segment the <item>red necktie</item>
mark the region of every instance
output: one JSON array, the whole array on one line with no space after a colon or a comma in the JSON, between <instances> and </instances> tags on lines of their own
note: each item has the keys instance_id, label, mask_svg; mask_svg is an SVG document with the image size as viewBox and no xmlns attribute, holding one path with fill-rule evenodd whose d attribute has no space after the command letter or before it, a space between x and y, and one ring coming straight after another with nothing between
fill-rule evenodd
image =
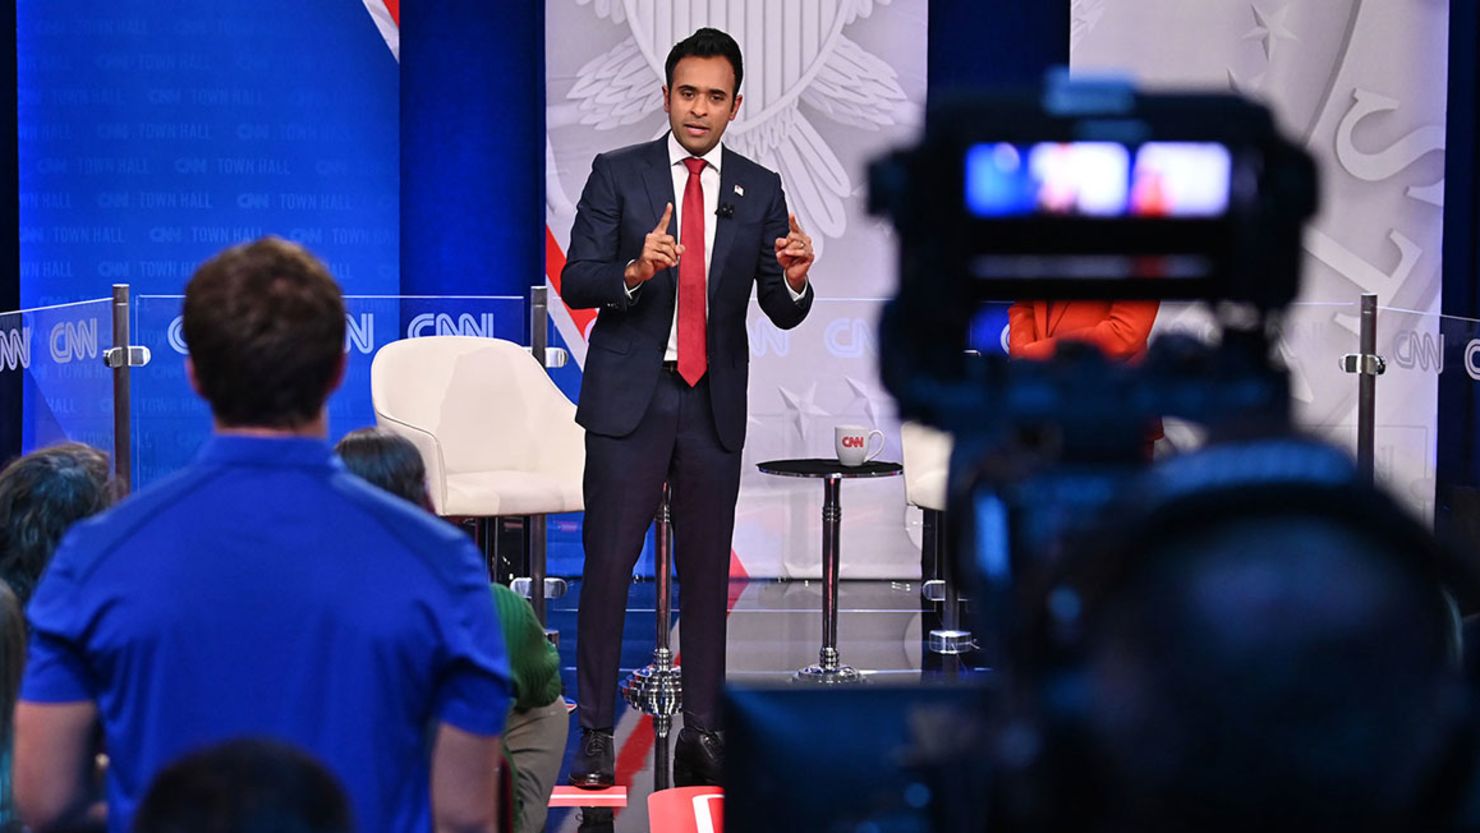
<instances>
[{"instance_id":1,"label":"red necktie","mask_svg":"<svg viewBox=\"0 0 1480 833\"><path fill-rule=\"evenodd\" d=\"M690 386L695 386L707 371L705 228L704 202L700 174L707 162L700 158L688 158L683 161L689 171L682 206L680 243L685 247L678 266L677 323L677 368L680 375Z\"/></svg>"}]
</instances>

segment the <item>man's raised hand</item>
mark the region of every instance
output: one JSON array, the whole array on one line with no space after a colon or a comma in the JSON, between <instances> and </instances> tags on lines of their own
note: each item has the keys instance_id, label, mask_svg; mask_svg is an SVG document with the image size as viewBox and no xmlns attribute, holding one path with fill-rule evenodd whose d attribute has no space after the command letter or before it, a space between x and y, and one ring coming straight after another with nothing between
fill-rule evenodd
<instances>
[{"instance_id":1,"label":"man's raised hand","mask_svg":"<svg viewBox=\"0 0 1480 833\"><path fill-rule=\"evenodd\" d=\"M815 258L811 239L801 228L794 214L789 214L789 232L787 236L775 240L776 258L783 269L787 280L794 291L801 292L806 288L807 274Z\"/></svg>"},{"instance_id":2,"label":"man's raised hand","mask_svg":"<svg viewBox=\"0 0 1480 833\"><path fill-rule=\"evenodd\" d=\"M673 206L670 201L665 206L661 219L653 230L645 236L641 255L626 267L624 277L627 288L632 289L651 279L657 271L675 266L684 249L667 230L672 218Z\"/></svg>"}]
</instances>

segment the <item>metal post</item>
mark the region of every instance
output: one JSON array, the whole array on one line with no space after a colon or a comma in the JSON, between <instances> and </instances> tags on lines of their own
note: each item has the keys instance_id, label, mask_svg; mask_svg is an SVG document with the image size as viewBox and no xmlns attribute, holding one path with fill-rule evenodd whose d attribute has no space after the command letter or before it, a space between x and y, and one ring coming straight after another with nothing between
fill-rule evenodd
<instances>
[{"instance_id":1,"label":"metal post","mask_svg":"<svg viewBox=\"0 0 1480 833\"><path fill-rule=\"evenodd\" d=\"M839 665L837 646L837 626L838 622L837 603L840 562L840 535L841 515L840 494L841 478L829 477L824 480L822 565L823 599L822 648L820 654L820 663L824 671L835 672Z\"/></svg>"},{"instance_id":2,"label":"metal post","mask_svg":"<svg viewBox=\"0 0 1480 833\"><path fill-rule=\"evenodd\" d=\"M1364 372L1359 375L1357 441L1357 462L1360 477L1370 484L1374 478L1375 438L1375 409L1376 373ZM1360 300L1359 353L1365 356L1375 356L1377 352L1377 294L1363 293Z\"/></svg>"},{"instance_id":3,"label":"metal post","mask_svg":"<svg viewBox=\"0 0 1480 833\"><path fill-rule=\"evenodd\" d=\"M655 639L656 653L665 656L671 656L670 643L671 598L671 511L669 486L665 483L662 488L662 494L657 516L656 535L656 562L655 569L657 617Z\"/></svg>"},{"instance_id":4,"label":"metal post","mask_svg":"<svg viewBox=\"0 0 1480 833\"><path fill-rule=\"evenodd\" d=\"M112 288L112 328L114 355L121 357L121 361L110 362L113 373L114 448L113 453L115 476L121 494L130 494L132 485L131 412L130 307L130 287L126 284L114 284Z\"/></svg>"},{"instance_id":5,"label":"metal post","mask_svg":"<svg viewBox=\"0 0 1480 833\"><path fill-rule=\"evenodd\" d=\"M547 550L547 524L545 515L529 516L525 527L527 546L527 563L530 581L529 597L536 616L542 626L547 625L547 608L546 601L549 590L546 586ZM541 368L546 367L546 356L548 325L548 290L545 285L531 287L530 294L530 342L532 356Z\"/></svg>"},{"instance_id":6,"label":"metal post","mask_svg":"<svg viewBox=\"0 0 1480 833\"><path fill-rule=\"evenodd\" d=\"M823 479L824 487L822 546L822 642L818 664L801 669L794 675L793 680L822 684L855 683L864 680L856 669L841 663L837 645L840 554L841 503L840 498L842 476L829 476Z\"/></svg>"},{"instance_id":7,"label":"metal post","mask_svg":"<svg viewBox=\"0 0 1480 833\"><path fill-rule=\"evenodd\" d=\"M526 531L528 546L528 561L530 584L530 601L536 616L542 626L547 624L546 562L547 536L547 516L540 515L527 516Z\"/></svg>"},{"instance_id":8,"label":"metal post","mask_svg":"<svg viewBox=\"0 0 1480 833\"><path fill-rule=\"evenodd\" d=\"M971 632L961 627L961 598L953 559L946 546L946 531L941 512L927 509L926 516L934 515L935 534L932 543L943 584L941 628L929 632L929 648L932 653L953 657L965 653L975 647Z\"/></svg>"},{"instance_id":9,"label":"metal post","mask_svg":"<svg viewBox=\"0 0 1480 833\"><path fill-rule=\"evenodd\" d=\"M681 686L674 677L679 672L673 667L670 640L671 606L671 545L671 512L669 486L664 483L656 527L656 624L654 662L655 674L665 674L674 679L675 689L681 691ZM667 709L653 704L652 713L654 722L655 752L654 788L659 791L671 787L671 750L669 739L674 715L665 713ZM672 704L675 714L681 703L681 696Z\"/></svg>"},{"instance_id":10,"label":"metal post","mask_svg":"<svg viewBox=\"0 0 1480 833\"><path fill-rule=\"evenodd\" d=\"M941 562L941 567L945 588L945 596L943 601L942 624L944 629L954 631L959 629L959 611L960 599L959 592L954 579L954 570L948 557L942 557Z\"/></svg>"},{"instance_id":11,"label":"metal post","mask_svg":"<svg viewBox=\"0 0 1480 833\"><path fill-rule=\"evenodd\" d=\"M548 344L548 287L541 285L530 288L530 344L532 354L541 367L545 367Z\"/></svg>"},{"instance_id":12,"label":"metal post","mask_svg":"<svg viewBox=\"0 0 1480 833\"><path fill-rule=\"evenodd\" d=\"M1341 356L1341 367L1345 372L1358 375L1358 413L1356 453L1359 476L1370 484L1374 479L1375 445L1375 405L1376 377L1385 373L1385 359L1376 353L1377 339L1377 295L1365 292L1360 297L1359 332L1359 352Z\"/></svg>"},{"instance_id":13,"label":"metal post","mask_svg":"<svg viewBox=\"0 0 1480 833\"><path fill-rule=\"evenodd\" d=\"M674 665L669 636L671 620L671 515L669 486L665 483L662 488L660 503L656 517L656 645L651 663L628 676L621 685L621 695L633 708L652 716L657 743L655 751L655 789L667 789L671 778L669 737L674 717L682 708L681 670Z\"/></svg>"}]
</instances>

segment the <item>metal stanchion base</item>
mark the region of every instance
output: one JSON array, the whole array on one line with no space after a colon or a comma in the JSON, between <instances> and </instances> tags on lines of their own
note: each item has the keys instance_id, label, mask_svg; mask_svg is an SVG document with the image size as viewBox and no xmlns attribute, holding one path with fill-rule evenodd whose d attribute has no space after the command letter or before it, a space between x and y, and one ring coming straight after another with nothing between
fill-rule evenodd
<instances>
[{"instance_id":1,"label":"metal stanchion base","mask_svg":"<svg viewBox=\"0 0 1480 833\"><path fill-rule=\"evenodd\" d=\"M844 665L831 668L818 664L799 669L793 676L793 682L821 685L850 684L859 684L865 682L865 678L853 667Z\"/></svg>"},{"instance_id":2,"label":"metal stanchion base","mask_svg":"<svg viewBox=\"0 0 1480 833\"><path fill-rule=\"evenodd\" d=\"M823 685L846 684L855 684L865 682L862 676L855 668L841 664L837 648L825 644L819 653L819 663L799 670L793 677L794 682Z\"/></svg>"},{"instance_id":3,"label":"metal stanchion base","mask_svg":"<svg viewBox=\"0 0 1480 833\"><path fill-rule=\"evenodd\" d=\"M568 591L568 584L564 578L554 577L545 577L544 582L544 598L548 600L563 598ZM509 586L515 593L527 599L532 598L534 582L531 577L521 576L512 579Z\"/></svg>"},{"instance_id":4,"label":"metal stanchion base","mask_svg":"<svg viewBox=\"0 0 1480 833\"><path fill-rule=\"evenodd\" d=\"M971 632L962 630L932 630L929 634L928 647L931 652L936 654L951 655L966 653L976 648Z\"/></svg>"},{"instance_id":5,"label":"metal stanchion base","mask_svg":"<svg viewBox=\"0 0 1480 833\"><path fill-rule=\"evenodd\" d=\"M635 709L649 715L675 715L681 710L682 698L680 671L676 668L664 670L651 665L634 671L621 685L620 691L624 699Z\"/></svg>"},{"instance_id":6,"label":"metal stanchion base","mask_svg":"<svg viewBox=\"0 0 1480 833\"><path fill-rule=\"evenodd\" d=\"M671 718L682 710L681 669L659 659L653 663L636 670L623 681L619 690L624 700L635 709L658 718Z\"/></svg>"}]
</instances>

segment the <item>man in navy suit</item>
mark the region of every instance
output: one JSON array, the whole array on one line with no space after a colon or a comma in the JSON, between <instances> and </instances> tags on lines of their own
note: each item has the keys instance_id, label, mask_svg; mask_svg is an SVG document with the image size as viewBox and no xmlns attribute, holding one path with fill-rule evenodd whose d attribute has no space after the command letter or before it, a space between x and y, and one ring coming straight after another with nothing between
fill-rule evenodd
<instances>
[{"instance_id":1,"label":"man in navy suit","mask_svg":"<svg viewBox=\"0 0 1480 833\"><path fill-rule=\"evenodd\" d=\"M778 327L793 328L806 317L814 296L806 278L814 258L811 240L788 214L779 176L719 144L741 104L742 55L734 39L707 27L675 45L666 60L663 98L672 131L660 139L598 155L580 200L562 278L562 297L571 307L601 310L590 334L577 420L586 430L584 570L578 619L578 691L583 739L570 775L573 785L597 789L614 783L612 732L622 631L630 577L666 480L669 485L681 597L684 712L673 768L678 786L718 782L723 745L718 729L717 701L723 684L728 573L744 436L749 352L745 317L753 290L763 311Z\"/></svg>"}]
</instances>

